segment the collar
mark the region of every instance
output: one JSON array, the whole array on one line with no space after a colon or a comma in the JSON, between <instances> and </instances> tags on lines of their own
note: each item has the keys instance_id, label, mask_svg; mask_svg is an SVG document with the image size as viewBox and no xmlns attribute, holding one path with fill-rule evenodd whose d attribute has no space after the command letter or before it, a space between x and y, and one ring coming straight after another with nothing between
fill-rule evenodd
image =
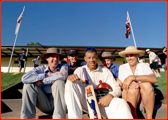
<instances>
[{"instance_id":1,"label":"collar","mask_svg":"<svg viewBox=\"0 0 168 120\"><path fill-rule=\"evenodd\" d=\"M97 68L95 70L91 71L88 67L89 66L85 65L87 70L90 72L95 72L100 71L100 68L98 64L96 64Z\"/></svg>"},{"instance_id":2,"label":"collar","mask_svg":"<svg viewBox=\"0 0 168 120\"><path fill-rule=\"evenodd\" d=\"M59 71L62 65L60 64L59 63L54 71L55 72ZM48 65L47 65L45 69L44 70L45 73L51 72Z\"/></svg>"},{"instance_id":3,"label":"collar","mask_svg":"<svg viewBox=\"0 0 168 120\"><path fill-rule=\"evenodd\" d=\"M78 67L79 65L79 60L77 60L76 64L73 66L71 64L71 62L67 63L68 66L71 67Z\"/></svg>"},{"instance_id":4,"label":"collar","mask_svg":"<svg viewBox=\"0 0 168 120\"><path fill-rule=\"evenodd\" d=\"M112 62L110 69L111 67L111 69L115 67L115 66Z\"/></svg>"},{"instance_id":5,"label":"collar","mask_svg":"<svg viewBox=\"0 0 168 120\"><path fill-rule=\"evenodd\" d=\"M129 72L130 70L132 74L132 71L128 63L126 63L126 67ZM140 70L140 66L138 61L135 72Z\"/></svg>"}]
</instances>

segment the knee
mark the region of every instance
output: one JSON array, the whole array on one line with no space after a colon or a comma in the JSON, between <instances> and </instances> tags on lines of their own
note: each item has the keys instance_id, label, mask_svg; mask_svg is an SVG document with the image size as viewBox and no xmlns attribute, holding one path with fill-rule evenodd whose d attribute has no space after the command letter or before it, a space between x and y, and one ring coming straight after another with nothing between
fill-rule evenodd
<instances>
[{"instance_id":1,"label":"knee","mask_svg":"<svg viewBox=\"0 0 168 120\"><path fill-rule=\"evenodd\" d=\"M146 94L147 93L153 93L154 91L153 87L152 87L151 83L147 82L143 83L140 84L141 92L142 92Z\"/></svg>"},{"instance_id":2,"label":"knee","mask_svg":"<svg viewBox=\"0 0 168 120\"><path fill-rule=\"evenodd\" d=\"M32 89L35 89L36 85L34 83L32 84L24 84L23 89L25 91Z\"/></svg>"},{"instance_id":3,"label":"knee","mask_svg":"<svg viewBox=\"0 0 168 120\"><path fill-rule=\"evenodd\" d=\"M53 89L64 89L65 88L65 84L64 81L60 80L57 80L53 83L52 88Z\"/></svg>"},{"instance_id":4,"label":"knee","mask_svg":"<svg viewBox=\"0 0 168 120\"><path fill-rule=\"evenodd\" d=\"M139 89L128 89L127 94L134 96L138 96L139 94Z\"/></svg>"},{"instance_id":5,"label":"knee","mask_svg":"<svg viewBox=\"0 0 168 120\"><path fill-rule=\"evenodd\" d=\"M127 104L126 100L118 98L118 105L122 105L124 107L128 107L128 102Z\"/></svg>"}]
</instances>

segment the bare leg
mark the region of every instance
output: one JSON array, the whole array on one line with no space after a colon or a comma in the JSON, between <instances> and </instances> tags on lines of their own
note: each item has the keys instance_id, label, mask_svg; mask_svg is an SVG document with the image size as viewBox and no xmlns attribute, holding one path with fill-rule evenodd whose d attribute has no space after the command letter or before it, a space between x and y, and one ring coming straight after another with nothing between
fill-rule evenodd
<instances>
[{"instance_id":1,"label":"bare leg","mask_svg":"<svg viewBox=\"0 0 168 120\"><path fill-rule=\"evenodd\" d=\"M142 102L145 108L146 112L146 119L152 119L153 112L154 106L155 97L154 94L154 90L151 84L152 83L145 82L143 83L141 83L140 86L141 89L140 90Z\"/></svg>"},{"instance_id":2,"label":"bare leg","mask_svg":"<svg viewBox=\"0 0 168 120\"><path fill-rule=\"evenodd\" d=\"M22 68L20 65L19 70L20 73L22 69Z\"/></svg>"},{"instance_id":3,"label":"bare leg","mask_svg":"<svg viewBox=\"0 0 168 120\"><path fill-rule=\"evenodd\" d=\"M123 94L121 95L123 95L123 99L125 99L129 105L131 109L132 114L134 119L138 119L136 112L136 108L140 98L140 95L139 88L135 89L129 89L126 91L127 90L123 90Z\"/></svg>"}]
</instances>

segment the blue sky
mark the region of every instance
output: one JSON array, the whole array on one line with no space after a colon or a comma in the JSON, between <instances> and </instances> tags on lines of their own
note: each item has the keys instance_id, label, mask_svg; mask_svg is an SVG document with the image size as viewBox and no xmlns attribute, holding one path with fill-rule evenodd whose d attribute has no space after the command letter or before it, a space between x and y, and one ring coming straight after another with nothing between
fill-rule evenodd
<instances>
[{"instance_id":1,"label":"blue sky","mask_svg":"<svg viewBox=\"0 0 168 120\"><path fill-rule=\"evenodd\" d=\"M130 39L125 38L125 33L126 29L125 25L127 13L127 10L129 13L137 47L162 48L163 46L167 46L167 1L1 1L1 45L13 45L15 38L15 31L17 20L23 9L23 6L25 6L25 10L17 38L16 45L26 45L27 43L34 42L34 43L38 42L44 45L69 46L91 46L114 47L121 47L134 46L133 38L131 33Z\"/></svg>"}]
</instances>

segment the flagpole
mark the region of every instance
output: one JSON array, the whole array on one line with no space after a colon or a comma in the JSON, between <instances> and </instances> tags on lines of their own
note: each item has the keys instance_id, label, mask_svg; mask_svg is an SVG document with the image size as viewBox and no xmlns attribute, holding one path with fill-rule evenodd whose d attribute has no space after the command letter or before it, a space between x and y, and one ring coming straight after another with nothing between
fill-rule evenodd
<instances>
[{"instance_id":1,"label":"flagpole","mask_svg":"<svg viewBox=\"0 0 168 120\"><path fill-rule=\"evenodd\" d=\"M129 17L128 18L130 22L131 29L133 37L135 48L136 46L137 48L135 39L132 26L130 18L128 11L127 10L127 14Z\"/></svg>"},{"instance_id":2,"label":"flagpole","mask_svg":"<svg viewBox=\"0 0 168 120\"><path fill-rule=\"evenodd\" d=\"M10 61L8 67L8 73L9 73L11 62L14 50L16 41L17 39L18 34L17 32L15 39L12 52L10 59Z\"/></svg>"},{"instance_id":3,"label":"flagpole","mask_svg":"<svg viewBox=\"0 0 168 120\"><path fill-rule=\"evenodd\" d=\"M8 65L8 74L10 69L11 61L12 60L13 52L14 52L15 45L17 38L19 30L21 24L21 20L25 9L25 6L23 7L23 10L21 14L18 19L20 19L20 22L18 27L18 22L16 27L15 34L16 34L14 43L12 53L10 58L9 65ZM17 22L19 21L17 20ZM20 19L21 18L21 19Z\"/></svg>"}]
</instances>

